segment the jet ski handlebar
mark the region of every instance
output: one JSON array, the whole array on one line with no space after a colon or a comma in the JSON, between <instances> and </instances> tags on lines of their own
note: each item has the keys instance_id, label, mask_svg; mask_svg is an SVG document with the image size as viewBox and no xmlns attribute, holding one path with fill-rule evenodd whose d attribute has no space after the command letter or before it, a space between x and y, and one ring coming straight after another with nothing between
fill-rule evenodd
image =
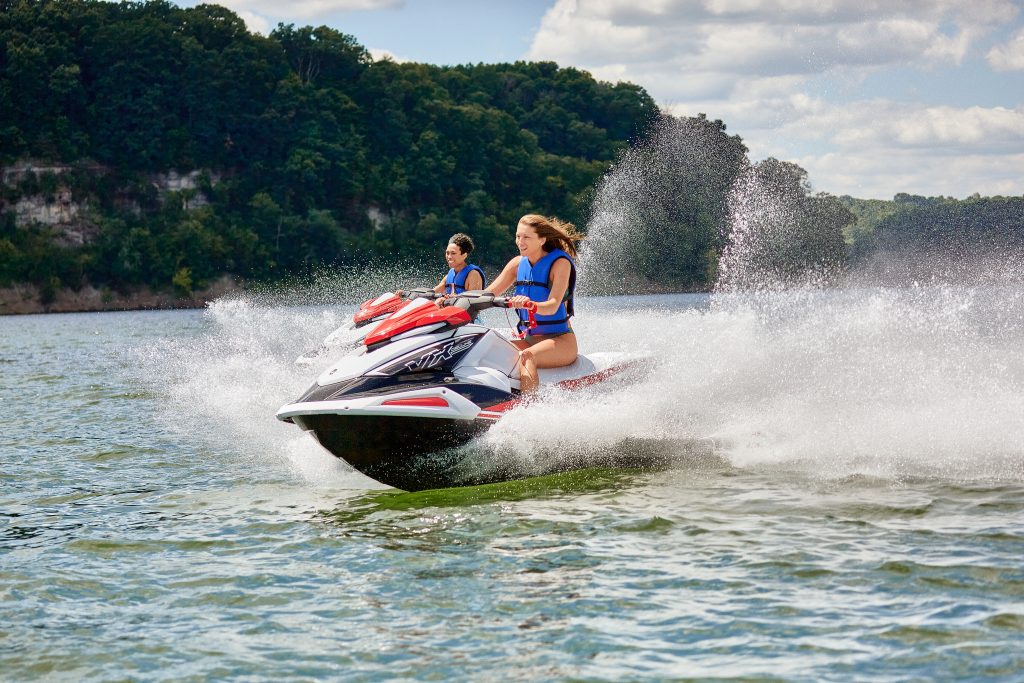
<instances>
[{"instance_id":1,"label":"jet ski handlebar","mask_svg":"<svg viewBox=\"0 0 1024 683\"><path fill-rule=\"evenodd\" d=\"M474 314L490 308L524 308L532 312L536 312L536 303L528 300L524 306L513 304L510 297L502 296L482 290L469 290L462 293L439 295L439 297L451 302L450 305L464 309Z\"/></svg>"},{"instance_id":2,"label":"jet ski handlebar","mask_svg":"<svg viewBox=\"0 0 1024 683\"><path fill-rule=\"evenodd\" d=\"M469 310L478 311L493 307L502 308L523 308L536 311L536 302L528 301L525 306L516 306L509 302L512 297L499 296L483 290L469 290L459 293L439 293L429 288L415 288L407 290L398 290L397 295L404 299L418 299L423 298L439 300L439 299L454 300L452 305Z\"/></svg>"},{"instance_id":3,"label":"jet ski handlebar","mask_svg":"<svg viewBox=\"0 0 1024 683\"><path fill-rule=\"evenodd\" d=\"M422 298L435 299L439 299L445 296L443 293L438 293L430 288L413 288L415 289L403 290L399 290L396 292L399 297L405 299L418 299Z\"/></svg>"}]
</instances>

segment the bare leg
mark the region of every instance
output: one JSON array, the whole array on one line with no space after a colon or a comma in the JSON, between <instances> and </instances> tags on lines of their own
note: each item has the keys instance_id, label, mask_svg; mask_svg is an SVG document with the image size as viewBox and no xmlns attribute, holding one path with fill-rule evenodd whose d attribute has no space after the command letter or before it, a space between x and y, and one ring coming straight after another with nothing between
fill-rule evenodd
<instances>
[{"instance_id":1,"label":"bare leg","mask_svg":"<svg viewBox=\"0 0 1024 683\"><path fill-rule=\"evenodd\" d=\"M521 392L525 394L531 394L536 391L539 385L539 379L535 357L532 349L525 349L520 352L519 364L520 368L520 383Z\"/></svg>"},{"instance_id":2,"label":"bare leg","mask_svg":"<svg viewBox=\"0 0 1024 683\"><path fill-rule=\"evenodd\" d=\"M540 336L527 338L523 340L516 340L512 343L521 349L519 362L520 372L521 392L528 394L534 392L539 385L538 368L549 368L562 367L573 363L578 356L578 350L575 334L569 333L553 337Z\"/></svg>"}]
</instances>

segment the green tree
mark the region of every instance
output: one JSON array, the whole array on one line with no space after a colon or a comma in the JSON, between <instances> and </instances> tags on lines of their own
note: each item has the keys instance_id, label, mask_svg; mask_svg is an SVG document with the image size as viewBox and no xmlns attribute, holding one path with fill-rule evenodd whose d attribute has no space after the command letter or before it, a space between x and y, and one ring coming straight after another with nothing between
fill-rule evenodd
<instances>
[{"instance_id":1,"label":"green tree","mask_svg":"<svg viewBox=\"0 0 1024 683\"><path fill-rule=\"evenodd\" d=\"M373 60L353 37L329 28L282 25L265 37L250 33L238 15L216 4L182 8L164 0L112 3L99 0L0 0L0 163L29 159L65 164L52 174L27 174L3 187L2 278L50 287L90 284L125 289L145 285L186 293L224 272L267 280L372 256L387 258L436 253L440 242L457 229L472 232L496 266L506 260L516 219L525 212L552 213L583 224L595 181L659 113L650 98L638 85L602 83L583 71L545 62L447 67ZM77 225L51 227L18 225L9 208L25 197L45 198L67 188L83 209ZM171 170L183 175L201 169L197 187L172 193L163 182ZM89 235L85 245L67 247L67 231Z\"/></svg>"}]
</instances>

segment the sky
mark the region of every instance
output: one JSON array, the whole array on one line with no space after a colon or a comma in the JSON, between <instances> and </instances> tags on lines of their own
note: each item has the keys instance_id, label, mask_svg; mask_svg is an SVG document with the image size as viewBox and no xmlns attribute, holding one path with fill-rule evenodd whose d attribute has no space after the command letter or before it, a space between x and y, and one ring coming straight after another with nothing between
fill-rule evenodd
<instances>
[{"instance_id":1,"label":"sky","mask_svg":"<svg viewBox=\"0 0 1024 683\"><path fill-rule=\"evenodd\" d=\"M956 197L1024 194L1024 0L291 0L214 0L241 15L251 30L266 33L280 23L331 27L352 35L377 58L443 64L488 63L546 59L588 71L601 81L629 81L644 87L662 109L679 116L708 115L745 140L752 162L772 157L796 163L806 170L814 191L865 198L890 199L897 193Z\"/></svg>"}]
</instances>

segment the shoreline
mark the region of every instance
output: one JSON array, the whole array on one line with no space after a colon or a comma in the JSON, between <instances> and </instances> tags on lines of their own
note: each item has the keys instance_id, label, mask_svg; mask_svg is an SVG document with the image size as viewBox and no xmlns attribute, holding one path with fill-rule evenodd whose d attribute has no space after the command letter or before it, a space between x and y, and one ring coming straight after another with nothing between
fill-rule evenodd
<instances>
[{"instance_id":1,"label":"shoreline","mask_svg":"<svg viewBox=\"0 0 1024 683\"><path fill-rule=\"evenodd\" d=\"M146 286L124 293L105 288L99 289L89 285L77 290L65 288L56 291L52 301L46 304L42 302L41 290L37 285L21 284L0 288L0 317L26 315L154 310L197 309L205 308L210 302L229 294L246 291L246 282L224 274L208 287L192 292L190 296L180 297L171 292L154 290ZM629 293L633 295L686 294L711 293L705 290L684 287L656 286L645 282L643 286L633 287ZM623 292L597 291L588 293L589 297L623 296Z\"/></svg>"},{"instance_id":2,"label":"shoreline","mask_svg":"<svg viewBox=\"0 0 1024 683\"><path fill-rule=\"evenodd\" d=\"M43 304L40 288L34 285L22 284L0 288L0 316L28 315L58 313L73 313L204 308L208 302L225 295L242 289L242 283L230 277L223 276L208 287L192 292L190 296L182 297L166 291L155 291L145 286L125 294L107 289L97 289L89 285L77 290L63 288L55 292L53 300Z\"/></svg>"}]
</instances>

